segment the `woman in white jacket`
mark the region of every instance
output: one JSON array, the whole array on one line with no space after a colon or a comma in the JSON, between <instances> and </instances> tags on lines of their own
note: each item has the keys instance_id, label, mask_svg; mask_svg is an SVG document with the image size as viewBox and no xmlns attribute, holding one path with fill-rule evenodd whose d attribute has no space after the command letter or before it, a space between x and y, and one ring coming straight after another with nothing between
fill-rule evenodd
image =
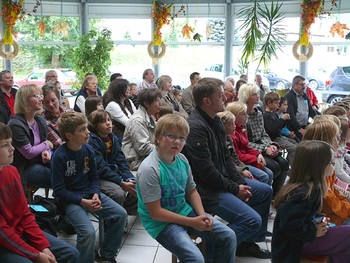
<instances>
[{"instance_id":1,"label":"woman in white jacket","mask_svg":"<svg viewBox=\"0 0 350 263\"><path fill-rule=\"evenodd\" d=\"M107 91L103 96L103 103L105 110L109 112L112 118L113 126L113 132L118 138L121 143L123 136L124 132L126 123L130 118L136 111L136 109L132 101L128 98L129 94L128 87L129 82L124 79L114 79L110 84Z\"/></svg>"},{"instance_id":2,"label":"woman in white jacket","mask_svg":"<svg viewBox=\"0 0 350 263\"><path fill-rule=\"evenodd\" d=\"M156 124L154 116L160 111L160 100L162 96L160 91L158 88L142 89L138 96L139 108L126 124L122 145L122 148L131 170L137 170L142 161L144 160L155 147L154 141L155 137L154 133Z\"/></svg>"}]
</instances>

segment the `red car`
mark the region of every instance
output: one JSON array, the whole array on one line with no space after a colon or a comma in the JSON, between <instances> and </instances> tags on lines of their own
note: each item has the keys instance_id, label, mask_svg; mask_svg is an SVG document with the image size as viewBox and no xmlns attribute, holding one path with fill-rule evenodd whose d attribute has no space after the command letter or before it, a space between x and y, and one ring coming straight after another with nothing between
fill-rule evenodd
<instances>
[{"instance_id":1,"label":"red car","mask_svg":"<svg viewBox=\"0 0 350 263\"><path fill-rule=\"evenodd\" d=\"M60 68L58 69L54 69L56 72L58 76L58 81L59 81L61 85L61 89L66 93L71 93L73 96L76 92L72 87L72 83L73 83L76 77L76 73L71 70L71 69ZM53 70L51 69L37 69L39 70L35 70L29 74L26 78L16 81L15 82L14 86L20 87L20 86L28 84L35 84L39 86L40 87L44 85L45 83L45 73L49 70Z\"/></svg>"}]
</instances>

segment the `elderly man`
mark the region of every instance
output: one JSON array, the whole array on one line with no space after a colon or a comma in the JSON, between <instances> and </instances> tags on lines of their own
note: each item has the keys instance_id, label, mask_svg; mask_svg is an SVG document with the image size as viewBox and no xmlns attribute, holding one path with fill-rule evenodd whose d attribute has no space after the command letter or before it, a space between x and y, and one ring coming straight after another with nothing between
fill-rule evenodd
<instances>
[{"instance_id":1,"label":"elderly man","mask_svg":"<svg viewBox=\"0 0 350 263\"><path fill-rule=\"evenodd\" d=\"M143 73L143 82L139 83L138 87L138 91L139 91L146 88L157 88L157 85L154 83L155 77L154 71L151 69L146 69Z\"/></svg>"},{"instance_id":2,"label":"elderly man","mask_svg":"<svg viewBox=\"0 0 350 263\"><path fill-rule=\"evenodd\" d=\"M193 97L192 93L193 89L193 86L201 79L200 75L201 74L197 72L193 72L190 76L190 79L191 85L184 90L182 94L182 98L181 102L182 106L187 113L190 114L192 110L195 106Z\"/></svg>"},{"instance_id":3,"label":"elderly man","mask_svg":"<svg viewBox=\"0 0 350 263\"><path fill-rule=\"evenodd\" d=\"M48 70L45 74L45 83L46 83L51 80L56 81L58 80L58 76L56 71L54 70Z\"/></svg>"},{"instance_id":4,"label":"elderly man","mask_svg":"<svg viewBox=\"0 0 350 263\"><path fill-rule=\"evenodd\" d=\"M10 116L14 115L14 108L15 98L17 90L13 87L14 82L12 73L8 70L4 70L0 72L0 115L1 113L0 120L2 122L7 123L10 117Z\"/></svg>"},{"instance_id":5,"label":"elderly man","mask_svg":"<svg viewBox=\"0 0 350 263\"><path fill-rule=\"evenodd\" d=\"M305 132L305 128L308 124L309 118L313 118L316 114L316 112L313 108L308 97L304 92L306 88L305 79L303 76L298 75L293 78L292 85L292 89L284 96L288 102L288 107L287 112L290 116L290 121L288 125L288 129L294 132L299 139L301 140Z\"/></svg>"},{"instance_id":6,"label":"elderly man","mask_svg":"<svg viewBox=\"0 0 350 263\"><path fill-rule=\"evenodd\" d=\"M193 87L193 96L196 105L188 119L190 130L183 152L189 161L191 166L194 178L205 209L207 211L215 214L228 222L228 226L236 232L238 246L237 251L237 256L251 256L259 258L270 258L270 252L262 249L254 242L264 242L267 229L267 221L272 195L272 190L269 185L252 180L243 178L236 169L234 163L226 146L226 136L224 126L220 119L216 114L224 110L225 97L223 88L224 84L221 80L212 78L203 78Z\"/></svg>"}]
</instances>

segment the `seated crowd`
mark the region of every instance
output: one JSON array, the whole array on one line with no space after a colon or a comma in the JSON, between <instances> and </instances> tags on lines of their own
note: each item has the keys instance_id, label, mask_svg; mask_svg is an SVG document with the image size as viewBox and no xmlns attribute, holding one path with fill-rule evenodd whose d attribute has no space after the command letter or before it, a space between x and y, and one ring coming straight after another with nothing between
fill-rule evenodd
<instances>
[{"instance_id":1,"label":"seated crowd","mask_svg":"<svg viewBox=\"0 0 350 263\"><path fill-rule=\"evenodd\" d=\"M12 72L5 70L0 73L0 234L0 262L116 262L115 258L120 248L128 215L139 215L147 232L182 262L235 262L235 256L270 259L274 262L300 262L302 255L325 256L335 263L347 262L350 252L350 133L350 96L320 113L316 96L306 87L303 75L294 77L291 90L281 97L264 86L259 73L255 78L255 83L250 83L244 75L236 82L231 76L224 81L213 78L201 78L197 71L190 75L191 85L184 90L173 88L171 76L163 75L155 82L154 70L146 69L143 74L143 82L138 85L129 82L118 73L112 75L107 91L102 96L95 74L87 74L71 108L60 88L56 73L53 69L46 73L46 84L42 87L30 84L14 90ZM54 197L69 223L73 225L77 234L76 248L42 231L38 226L27 205L33 192L39 188L52 188ZM90 220L89 212L104 222L104 239L95 253L95 230ZM200 236L206 243L207 251L204 257L188 235ZM266 231L272 203L277 209L273 232ZM259 247L257 243L272 235L271 252Z\"/></svg>"}]
</instances>

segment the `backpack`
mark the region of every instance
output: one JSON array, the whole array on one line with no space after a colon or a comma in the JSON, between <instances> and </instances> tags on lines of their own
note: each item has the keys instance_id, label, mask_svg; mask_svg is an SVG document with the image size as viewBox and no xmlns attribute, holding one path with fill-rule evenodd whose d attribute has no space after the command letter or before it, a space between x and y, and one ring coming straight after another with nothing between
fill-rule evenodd
<instances>
[{"instance_id":1,"label":"backpack","mask_svg":"<svg viewBox=\"0 0 350 263\"><path fill-rule=\"evenodd\" d=\"M51 198L45 198L41 196L35 195L31 204L32 205L40 205L47 209L47 212L37 211L30 206L30 211L34 214L37 223L42 230L56 237L58 233L62 231L68 234L76 234L74 226L68 222L66 220L62 212L59 208L55 199Z\"/></svg>"}]
</instances>

